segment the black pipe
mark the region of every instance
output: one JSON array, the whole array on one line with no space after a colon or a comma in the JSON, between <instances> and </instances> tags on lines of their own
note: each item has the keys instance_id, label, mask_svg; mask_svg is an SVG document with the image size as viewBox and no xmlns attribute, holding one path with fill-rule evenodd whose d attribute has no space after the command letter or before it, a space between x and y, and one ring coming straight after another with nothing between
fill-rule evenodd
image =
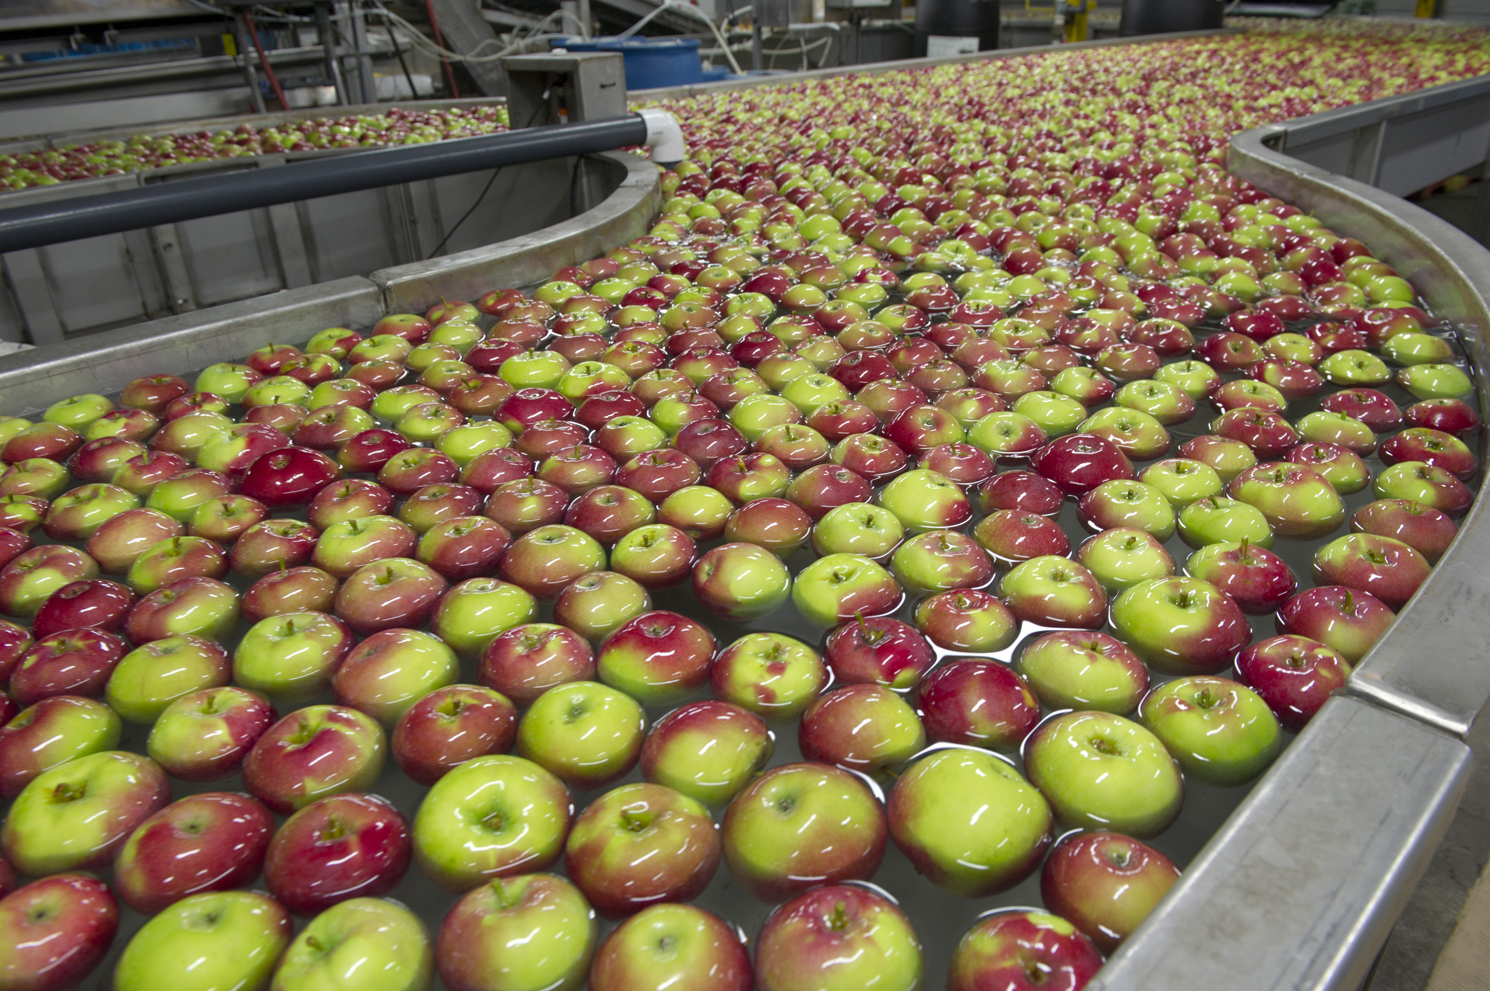
<instances>
[{"instance_id":1,"label":"black pipe","mask_svg":"<svg viewBox=\"0 0 1490 991\"><path fill-rule=\"evenodd\" d=\"M354 191L643 144L648 130L641 116L630 114L620 117L524 129L474 137L349 153L275 167L248 169L215 176L160 182L132 189L0 210L0 253Z\"/></svg>"}]
</instances>

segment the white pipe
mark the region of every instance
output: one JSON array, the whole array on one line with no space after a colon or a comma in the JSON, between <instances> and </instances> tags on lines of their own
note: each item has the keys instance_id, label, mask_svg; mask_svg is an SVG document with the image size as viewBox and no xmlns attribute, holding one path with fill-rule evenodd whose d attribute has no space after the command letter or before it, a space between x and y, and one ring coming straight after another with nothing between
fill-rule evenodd
<instances>
[{"instance_id":1,"label":"white pipe","mask_svg":"<svg viewBox=\"0 0 1490 991\"><path fill-rule=\"evenodd\" d=\"M647 129L645 143L650 150L652 161L667 167L675 165L685 157L686 149L680 125L672 115L664 111L652 109L643 109L635 112L644 120Z\"/></svg>"}]
</instances>

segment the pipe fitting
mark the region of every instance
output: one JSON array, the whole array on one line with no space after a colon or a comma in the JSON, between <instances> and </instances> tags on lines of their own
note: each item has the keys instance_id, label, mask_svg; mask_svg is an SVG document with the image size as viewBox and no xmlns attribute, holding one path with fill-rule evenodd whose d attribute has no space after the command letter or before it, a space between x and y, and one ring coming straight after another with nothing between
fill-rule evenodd
<instances>
[{"instance_id":1,"label":"pipe fitting","mask_svg":"<svg viewBox=\"0 0 1490 991\"><path fill-rule=\"evenodd\" d=\"M652 161L665 167L671 167L681 161L685 156L685 145L680 125L672 115L664 111L652 109L635 111L646 123L646 137L644 143L650 150Z\"/></svg>"}]
</instances>

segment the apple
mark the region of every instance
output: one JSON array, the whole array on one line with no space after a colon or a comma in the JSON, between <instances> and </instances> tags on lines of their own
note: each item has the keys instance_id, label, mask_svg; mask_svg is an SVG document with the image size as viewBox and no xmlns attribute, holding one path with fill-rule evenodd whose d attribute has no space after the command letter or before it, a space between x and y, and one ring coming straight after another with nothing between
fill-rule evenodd
<instances>
[{"instance_id":1,"label":"apple","mask_svg":"<svg viewBox=\"0 0 1490 991\"><path fill-rule=\"evenodd\" d=\"M375 482L363 479L346 479L323 488L313 497L307 508L307 520L319 530L325 531L335 524L375 516L383 517L393 508L394 495Z\"/></svg>"},{"instance_id":2,"label":"apple","mask_svg":"<svg viewBox=\"0 0 1490 991\"><path fill-rule=\"evenodd\" d=\"M29 706L45 698L58 695L102 697L109 679L120 660L128 650L128 644L118 635L94 629L83 629L56 634L42 639L29 649L12 674L9 689L18 705Z\"/></svg>"},{"instance_id":3,"label":"apple","mask_svg":"<svg viewBox=\"0 0 1490 991\"><path fill-rule=\"evenodd\" d=\"M271 894L294 914L314 915L350 898L380 896L395 888L407 870L412 855L409 828L397 810L384 799L369 795L339 794L320 799L294 812L269 840L264 861L264 880Z\"/></svg>"},{"instance_id":4,"label":"apple","mask_svg":"<svg viewBox=\"0 0 1490 991\"><path fill-rule=\"evenodd\" d=\"M323 612L308 611L277 615L258 621L243 636L233 654L233 680L242 687L289 701L307 700L323 693L331 687L333 677L353 647L355 638L345 622Z\"/></svg>"},{"instance_id":5,"label":"apple","mask_svg":"<svg viewBox=\"0 0 1490 991\"><path fill-rule=\"evenodd\" d=\"M602 787L624 776L637 763L646 728L646 715L635 699L609 686L589 681L579 681L551 687L532 703L518 725L516 752L577 788Z\"/></svg>"},{"instance_id":6,"label":"apple","mask_svg":"<svg viewBox=\"0 0 1490 991\"><path fill-rule=\"evenodd\" d=\"M0 831L0 852L22 873L38 877L68 871L98 869L107 866L135 828L169 801L170 787L165 773L149 758L121 751L102 751L77 758L43 772L31 780L14 801Z\"/></svg>"},{"instance_id":7,"label":"apple","mask_svg":"<svg viewBox=\"0 0 1490 991\"><path fill-rule=\"evenodd\" d=\"M1395 611L1400 611L1428 577L1431 566L1425 557L1405 542L1390 537L1367 533L1354 533L1338 538L1316 550L1311 570L1316 584L1344 586L1369 592Z\"/></svg>"},{"instance_id":8,"label":"apple","mask_svg":"<svg viewBox=\"0 0 1490 991\"><path fill-rule=\"evenodd\" d=\"M248 791L276 812L286 815L326 795L367 789L379 777L385 758L385 739L380 725L362 712L340 706L318 705L297 710L279 720L259 737L243 762L243 782Z\"/></svg>"},{"instance_id":9,"label":"apple","mask_svg":"<svg viewBox=\"0 0 1490 991\"><path fill-rule=\"evenodd\" d=\"M594 912L578 889L562 878L545 874L531 874L520 877L494 879L467 893L445 917L436 939L436 965L442 982L449 991L579 991L583 988L599 934ZM523 946L523 953L512 952L513 945Z\"/></svg>"},{"instance_id":10,"label":"apple","mask_svg":"<svg viewBox=\"0 0 1490 991\"><path fill-rule=\"evenodd\" d=\"M164 807L138 826L119 851L114 863L114 878L121 900L140 913L152 916L193 893L234 889L252 882L258 875L275 828L272 814L258 801L241 793L205 792L192 795Z\"/></svg>"},{"instance_id":11,"label":"apple","mask_svg":"<svg viewBox=\"0 0 1490 991\"><path fill-rule=\"evenodd\" d=\"M413 559L396 557L383 559L363 566L346 579L338 589L334 602L334 611L355 632L364 636L396 628L422 626L429 620L448 586L444 578L431 568Z\"/></svg>"},{"instance_id":12,"label":"apple","mask_svg":"<svg viewBox=\"0 0 1490 991\"><path fill-rule=\"evenodd\" d=\"M888 561L905 536L905 527L888 509L866 502L849 502L829 510L813 527L811 537L813 548L822 557L834 554L851 554L861 556L882 564Z\"/></svg>"},{"instance_id":13,"label":"apple","mask_svg":"<svg viewBox=\"0 0 1490 991\"><path fill-rule=\"evenodd\" d=\"M715 697L738 705L769 721L789 721L795 719L828 683L829 674L820 656L805 644L787 635L775 633L751 633L741 637L718 653L710 675L711 688Z\"/></svg>"},{"instance_id":14,"label":"apple","mask_svg":"<svg viewBox=\"0 0 1490 991\"><path fill-rule=\"evenodd\" d=\"M1210 674L1229 668L1237 653L1251 641L1251 627L1236 601L1208 581L1189 577L1172 577L1152 580L1129 588L1113 601L1110 620L1116 635L1150 666L1165 674Z\"/></svg>"},{"instance_id":15,"label":"apple","mask_svg":"<svg viewBox=\"0 0 1490 991\"><path fill-rule=\"evenodd\" d=\"M162 512L152 509L139 508L127 511L111 518L97 529L87 541L87 552L105 572L112 574L124 574L138 557L151 547L164 540L185 534L186 526Z\"/></svg>"},{"instance_id":16,"label":"apple","mask_svg":"<svg viewBox=\"0 0 1490 991\"><path fill-rule=\"evenodd\" d=\"M336 702L368 714L387 727L393 726L409 707L429 693L454 683L459 678L459 663L454 652L438 637L412 629L390 628L374 633L347 654L333 676L332 687Z\"/></svg>"},{"instance_id":17,"label":"apple","mask_svg":"<svg viewBox=\"0 0 1490 991\"><path fill-rule=\"evenodd\" d=\"M1139 719L1165 744L1188 776L1220 786L1235 786L1251 780L1267 769L1282 747L1278 721L1264 701L1248 687L1228 679L1211 676L1187 676L1154 688L1140 704Z\"/></svg>"},{"instance_id":18,"label":"apple","mask_svg":"<svg viewBox=\"0 0 1490 991\"><path fill-rule=\"evenodd\" d=\"M884 686L876 684L857 684L835 689L818 696L802 714L798 735L799 748L806 759L871 774L897 768L923 749L926 742L925 730L917 714L902 697Z\"/></svg>"},{"instance_id":19,"label":"apple","mask_svg":"<svg viewBox=\"0 0 1490 991\"><path fill-rule=\"evenodd\" d=\"M877 503L892 512L910 533L920 533L932 530L959 527L971 519L972 510L966 496L959 486L933 471L920 467L906 472L889 481L875 496Z\"/></svg>"},{"instance_id":20,"label":"apple","mask_svg":"<svg viewBox=\"0 0 1490 991\"><path fill-rule=\"evenodd\" d=\"M107 954L118 929L120 913L116 899L102 879L82 874L60 874L30 883L0 897L0 986L41 991L81 986Z\"/></svg>"},{"instance_id":21,"label":"apple","mask_svg":"<svg viewBox=\"0 0 1490 991\"><path fill-rule=\"evenodd\" d=\"M774 750L774 736L761 717L729 702L709 701L693 702L669 713L654 724L643 744L640 760L643 777L648 781L664 785L713 808L723 807L767 764Z\"/></svg>"},{"instance_id":22,"label":"apple","mask_svg":"<svg viewBox=\"0 0 1490 991\"><path fill-rule=\"evenodd\" d=\"M333 607L338 584L337 580L321 569L308 566L284 569L259 578L243 595L240 604L242 617L255 623L272 616L308 611L329 612Z\"/></svg>"},{"instance_id":23,"label":"apple","mask_svg":"<svg viewBox=\"0 0 1490 991\"><path fill-rule=\"evenodd\" d=\"M560 780L533 762L517 757L492 755L466 761L442 777L423 796L413 826L414 856L424 873L445 889L462 893L478 886L489 891L493 880L543 870L558 860L575 811L568 791Z\"/></svg>"},{"instance_id":24,"label":"apple","mask_svg":"<svg viewBox=\"0 0 1490 991\"><path fill-rule=\"evenodd\" d=\"M1322 643L1335 650L1350 664L1358 664L1395 618L1395 612L1370 593L1343 586L1323 586L1299 592L1280 607L1276 619L1279 634L1296 634Z\"/></svg>"},{"instance_id":25,"label":"apple","mask_svg":"<svg viewBox=\"0 0 1490 991\"><path fill-rule=\"evenodd\" d=\"M34 547L18 555L0 570L0 610L9 615L21 617L33 617L51 595L70 583L98 578L99 565L84 552L65 545L52 544Z\"/></svg>"},{"instance_id":26,"label":"apple","mask_svg":"<svg viewBox=\"0 0 1490 991\"><path fill-rule=\"evenodd\" d=\"M1080 564L1057 555L1045 555L1020 562L1004 574L998 586L999 595L1016 619L1043 626L1095 629L1103 625L1107 609L1107 595L1094 576Z\"/></svg>"},{"instance_id":27,"label":"apple","mask_svg":"<svg viewBox=\"0 0 1490 991\"><path fill-rule=\"evenodd\" d=\"M227 686L232 669L227 652L215 642L192 636L182 636L156 640L143 645L123 656L113 670L105 690L105 701L127 722L152 725L172 702L195 691Z\"/></svg>"},{"instance_id":28,"label":"apple","mask_svg":"<svg viewBox=\"0 0 1490 991\"><path fill-rule=\"evenodd\" d=\"M841 626L828 637L825 649L826 660L837 681L848 684L878 684L902 691L913 689L937 659L929 643L916 630L904 623L889 617L858 618Z\"/></svg>"},{"instance_id":29,"label":"apple","mask_svg":"<svg viewBox=\"0 0 1490 991\"><path fill-rule=\"evenodd\" d=\"M739 622L763 617L785 602L791 590L791 574L776 554L753 543L731 542L712 549L704 554L694 566L692 576L695 599L712 615Z\"/></svg>"},{"instance_id":30,"label":"apple","mask_svg":"<svg viewBox=\"0 0 1490 991\"><path fill-rule=\"evenodd\" d=\"M1047 720L1025 741L1024 758L1029 779L1049 801L1061 823L1074 827L1112 830L1145 839L1163 832L1178 815L1183 801L1183 780L1177 763L1155 735L1138 723L1113 713L1087 711L1070 713Z\"/></svg>"},{"instance_id":31,"label":"apple","mask_svg":"<svg viewBox=\"0 0 1490 991\"><path fill-rule=\"evenodd\" d=\"M232 570L251 578L258 578L268 574L306 565L310 560L318 544L320 532L311 525L292 519L273 519L255 523L248 527L235 542L229 557Z\"/></svg>"},{"instance_id":32,"label":"apple","mask_svg":"<svg viewBox=\"0 0 1490 991\"><path fill-rule=\"evenodd\" d=\"M1239 679L1261 697L1284 727L1292 732L1300 732L1334 692L1344 687L1352 667L1339 652L1321 643L1302 636L1286 635L1265 639L1250 646L1237 657L1236 666Z\"/></svg>"},{"instance_id":33,"label":"apple","mask_svg":"<svg viewBox=\"0 0 1490 991\"><path fill-rule=\"evenodd\" d=\"M391 738L393 755L403 772L420 784L433 784L460 763L478 756L505 753L514 742L518 717L516 707L505 696L494 690L478 686L457 684L436 689L410 706L399 719Z\"/></svg>"},{"instance_id":34,"label":"apple","mask_svg":"<svg viewBox=\"0 0 1490 991\"><path fill-rule=\"evenodd\" d=\"M113 980L116 991L203 991L218 988L257 988L267 986L276 965L294 933L289 913L271 897L257 892L223 891L200 893L186 897L165 909L137 931L119 958Z\"/></svg>"},{"instance_id":35,"label":"apple","mask_svg":"<svg viewBox=\"0 0 1490 991\"><path fill-rule=\"evenodd\" d=\"M1190 576L1209 582L1233 598L1244 611L1255 614L1272 612L1292 595L1297 587L1297 579L1282 558L1268 550L1244 541L1238 542L1219 542L1200 548L1187 559L1186 571Z\"/></svg>"},{"instance_id":36,"label":"apple","mask_svg":"<svg viewBox=\"0 0 1490 991\"><path fill-rule=\"evenodd\" d=\"M180 580L196 577L220 579L226 576L228 571L228 559L218 542L195 536L170 537L156 544L135 560L126 575L125 582L135 593L142 596Z\"/></svg>"},{"instance_id":37,"label":"apple","mask_svg":"<svg viewBox=\"0 0 1490 991\"><path fill-rule=\"evenodd\" d=\"M1068 919L1040 911L1009 909L986 914L960 939L949 966L948 991L981 991L984 987L1012 991L1032 991L1036 988L1080 989L1094 977L1102 965L1102 956L1095 944Z\"/></svg>"},{"instance_id":38,"label":"apple","mask_svg":"<svg viewBox=\"0 0 1490 991\"><path fill-rule=\"evenodd\" d=\"M659 610L638 615L615 630L600 647L597 658L598 673L601 680L624 691L645 704L664 705L682 700L707 681L716 645L712 635L701 624L675 613Z\"/></svg>"},{"instance_id":39,"label":"apple","mask_svg":"<svg viewBox=\"0 0 1490 991\"><path fill-rule=\"evenodd\" d=\"M595 539L572 527L556 524L538 527L519 536L503 556L499 566L499 574L502 579L523 588L541 601L552 601L572 582L587 573L605 569L607 554Z\"/></svg>"},{"instance_id":40,"label":"apple","mask_svg":"<svg viewBox=\"0 0 1490 991\"><path fill-rule=\"evenodd\" d=\"M651 599L645 588L628 577L615 572L600 571L583 576L572 583L561 593L554 606L554 618L560 624L579 633L593 644L598 644L626 622L651 609Z\"/></svg>"},{"instance_id":41,"label":"apple","mask_svg":"<svg viewBox=\"0 0 1490 991\"><path fill-rule=\"evenodd\" d=\"M204 538L221 543L231 543L237 540L253 526L264 521L270 512L264 504L245 495L236 494L217 497L197 507L188 521L188 531L193 537Z\"/></svg>"},{"instance_id":42,"label":"apple","mask_svg":"<svg viewBox=\"0 0 1490 991\"><path fill-rule=\"evenodd\" d=\"M792 588L792 600L799 614L810 622L823 627L835 626L857 615L873 616L891 613L903 602L903 593L889 572L868 558L856 554L834 553L817 559L800 572Z\"/></svg>"},{"instance_id":43,"label":"apple","mask_svg":"<svg viewBox=\"0 0 1490 991\"><path fill-rule=\"evenodd\" d=\"M147 740L147 753L173 777L194 782L216 780L236 773L256 741L275 721L274 708L261 696L239 687L228 686L194 691L171 702L156 720Z\"/></svg>"},{"instance_id":44,"label":"apple","mask_svg":"<svg viewBox=\"0 0 1490 991\"><path fill-rule=\"evenodd\" d=\"M389 991L419 991L429 986L434 965L431 941L423 923L413 912L393 901L363 897L340 902L320 914L305 927L285 951L277 967L272 988L276 991L304 991L308 989L345 989L349 991L366 986L363 975L370 975L371 986Z\"/></svg>"},{"instance_id":45,"label":"apple","mask_svg":"<svg viewBox=\"0 0 1490 991\"><path fill-rule=\"evenodd\" d=\"M589 973L589 991L640 991L644 988L687 988L691 991L752 991L753 983L751 963L740 932L720 918L696 906L664 903L646 907L623 922L606 937L596 952Z\"/></svg>"},{"instance_id":46,"label":"apple","mask_svg":"<svg viewBox=\"0 0 1490 991\"><path fill-rule=\"evenodd\" d=\"M1064 556L1070 551L1070 540L1057 522L1044 516L1016 510L998 510L987 515L974 527L972 535L982 547L1000 563L1005 564L1025 561L1044 556Z\"/></svg>"},{"instance_id":47,"label":"apple","mask_svg":"<svg viewBox=\"0 0 1490 991\"><path fill-rule=\"evenodd\" d=\"M724 856L734 879L753 896L770 904L784 901L818 885L868 879L876 873L885 852L888 833L880 800L857 775L841 769L814 763L788 763L772 769L750 782L730 803L721 827Z\"/></svg>"},{"instance_id":48,"label":"apple","mask_svg":"<svg viewBox=\"0 0 1490 991\"><path fill-rule=\"evenodd\" d=\"M871 986L884 991L915 991L921 987L924 967L920 940L907 917L892 900L867 886L831 884L802 894L773 912L761 929L756 948L756 986L759 991L837 991Z\"/></svg>"},{"instance_id":49,"label":"apple","mask_svg":"<svg viewBox=\"0 0 1490 991\"><path fill-rule=\"evenodd\" d=\"M136 645L176 636L197 636L207 639L221 638L235 625L239 617L239 600L235 590L223 582L204 577L192 577L176 581L145 596L132 608L126 620L124 632Z\"/></svg>"},{"instance_id":50,"label":"apple","mask_svg":"<svg viewBox=\"0 0 1490 991\"><path fill-rule=\"evenodd\" d=\"M1041 877L1041 900L1052 911L1078 928L1101 950L1110 954L1136 930L1180 877L1180 871L1168 857L1143 842L1111 831L1072 834L1057 844L1046 861Z\"/></svg>"},{"instance_id":51,"label":"apple","mask_svg":"<svg viewBox=\"0 0 1490 991\"><path fill-rule=\"evenodd\" d=\"M565 683L590 680L595 674L594 653L583 638L569 629L551 624L528 623L513 628L497 636L483 653L477 679L484 685L500 692L520 705L531 703L550 688Z\"/></svg>"},{"instance_id":52,"label":"apple","mask_svg":"<svg viewBox=\"0 0 1490 991\"><path fill-rule=\"evenodd\" d=\"M0 799L15 799L30 782L44 772L81 757L116 748L123 730L118 715L101 702L70 695L59 695L44 699L23 710L0 727Z\"/></svg>"},{"instance_id":53,"label":"apple","mask_svg":"<svg viewBox=\"0 0 1490 991\"><path fill-rule=\"evenodd\" d=\"M1003 665L993 661L966 659L939 666L919 685L916 697L917 709L929 740L934 743L949 743L993 749L1015 748L1034 728L1040 719L1040 703L1024 679Z\"/></svg>"}]
</instances>

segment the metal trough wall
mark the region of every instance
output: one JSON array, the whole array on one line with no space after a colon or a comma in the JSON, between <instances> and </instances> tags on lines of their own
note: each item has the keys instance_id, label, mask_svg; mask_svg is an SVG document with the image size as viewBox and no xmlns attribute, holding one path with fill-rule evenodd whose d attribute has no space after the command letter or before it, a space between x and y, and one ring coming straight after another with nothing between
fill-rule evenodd
<instances>
[{"instance_id":1,"label":"metal trough wall","mask_svg":"<svg viewBox=\"0 0 1490 991\"><path fill-rule=\"evenodd\" d=\"M1478 621L1490 599L1490 575L1475 575L1475 565L1490 548L1480 502L1429 582L1359 669L1349 693L1331 700L1188 867L1184 880L1090 986L1105 991L1192 991L1196 988L1358 989L1457 807L1472 755L1460 737L1490 693L1490 671L1479 662ZM21 413L73 392L116 390L134 376L161 369L185 372L277 340L298 340L327 325L367 326L383 313L422 308L441 297L464 298L479 290L532 281L644 231L662 200L652 167L631 155L602 156L627 171L619 186L597 210L522 238L426 263L407 265L113 331L0 360L0 412ZM1457 323L1483 376L1490 361L1483 334L1490 326L1490 253L1431 215L1378 190L1289 158L1263 143L1314 117L1234 138L1230 165L1238 174L1318 215L1329 226L1366 241L1410 279L1434 309ZM767 82L791 84L800 77L783 76Z\"/></svg>"}]
</instances>

